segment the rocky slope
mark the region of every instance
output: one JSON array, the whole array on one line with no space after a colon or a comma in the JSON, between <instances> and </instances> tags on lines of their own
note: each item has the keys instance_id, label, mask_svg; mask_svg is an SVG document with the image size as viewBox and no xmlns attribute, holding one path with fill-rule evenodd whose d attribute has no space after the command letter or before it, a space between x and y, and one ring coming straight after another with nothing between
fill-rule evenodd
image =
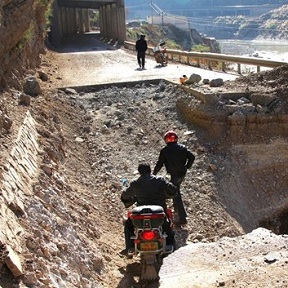
<instances>
[{"instance_id":1,"label":"rocky slope","mask_svg":"<svg viewBox=\"0 0 288 288\"><path fill-rule=\"evenodd\" d=\"M239 30L236 34L237 39L250 39L281 40L288 41L288 21L287 17L288 9L288 5L283 5L283 6L261 16L257 19L250 20L243 24L243 22Z\"/></svg>"},{"instance_id":2,"label":"rocky slope","mask_svg":"<svg viewBox=\"0 0 288 288\"><path fill-rule=\"evenodd\" d=\"M68 53L48 53L41 67L49 77L48 82L40 81L43 91L38 97L32 97L29 106L19 105L19 94L11 91L1 95L7 116L13 121L12 126L1 133L1 176L5 173L10 152L25 114L29 110L36 121L39 147L38 158L38 174L33 180L31 189L24 196L24 215L16 215L23 230L17 237L21 239L21 247L14 247L13 241L6 242L19 251L23 267L23 276L15 278L6 265L2 266L0 281L2 287L28 286L43 287L102 287L117 288L137 287L139 278L139 259L126 259L118 252L122 250L124 242L123 235L122 216L126 212L119 198L122 189L121 180L124 176L130 180L137 176L135 171L139 162L148 161L152 166L156 162L158 153L163 144L162 135L168 129L175 129L179 134L182 143L188 146L197 157L183 184L183 196L188 215L188 225L175 230L178 248L194 242L211 243L225 236L234 237L258 227L257 211L252 209L251 195L260 193L265 183L265 197L257 197L256 202L265 206L278 198L273 193L276 182L267 180L280 179L277 189L287 187L287 166L280 158L275 162L272 156L281 146L285 154L285 138L283 144L269 146L270 155L261 152L268 146L234 145L227 152L215 149L192 124L182 122L176 102L181 99L189 99L196 105L200 104L198 100L188 95L174 83L156 80L144 81L156 71L168 71L168 67L158 70L153 65L145 71L138 71L131 55L119 50L112 51L101 48L101 52L72 54ZM95 70L106 84L95 87L64 88L62 83L69 83L69 87L95 81ZM274 229L281 224L284 233L287 225L282 219L268 218L264 226ZM283 197L283 207L268 207L269 212L285 212L285 197ZM251 78L250 86L256 86L262 83L261 78ZM259 287L269 278L269 274L261 279L253 280ZM234 287L250 287L251 282L233 283ZM130 86L131 73L142 80ZM121 85L107 84L118 79L121 66ZM279 277L284 277L285 265L277 268ZM111 63L109 78L106 72L107 61ZM152 283L145 287L156 288L160 283ZM239 87L247 81L245 77L238 83ZM18 207L10 204L6 211ZM281 165L284 178L278 174ZM123 66L128 77L124 81ZM8 207L5 200L0 207ZM254 272L263 275L261 269Z\"/></svg>"},{"instance_id":3,"label":"rocky slope","mask_svg":"<svg viewBox=\"0 0 288 288\"><path fill-rule=\"evenodd\" d=\"M44 39L46 31L46 24L51 11L50 8L52 1L48 0L39 1L29 0L24 1L20 0L4 0L0 2L0 61L1 65L0 72L0 92L4 88L11 85L16 88L21 89L21 85L22 75L31 69L35 69L41 63L40 54L44 52Z\"/></svg>"},{"instance_id":4,"label":"rocky slope","mask_svg":"<svg viewBox=\"0 0 288 288\"><path fill-rule=\"evenodd\" d=\"M281 40L288 41L288 36L287 32L288 22L287 15L288 5L284 5L280 7L258 17L250 18L240 15L236 16L228 16L216 17L214 20L214 25L216 26L207 27L206 32L209 36L213 36L219 39L238 39L251 40L255 39L262 40Z\"/></svg>"}]
</instances>

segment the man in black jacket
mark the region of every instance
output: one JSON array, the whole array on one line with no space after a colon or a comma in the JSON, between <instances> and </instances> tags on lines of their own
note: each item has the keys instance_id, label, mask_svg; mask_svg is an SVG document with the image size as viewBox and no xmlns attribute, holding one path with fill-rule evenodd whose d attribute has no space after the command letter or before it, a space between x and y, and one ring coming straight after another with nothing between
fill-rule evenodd
<instances>
[{"instance_id":1,"label":"man in black jacket","mask_svg":"<svg viewBox=\"0 0 288 288\"><path fill-rule=\"evenodd\" d=\"M177 194L177 187L172 184L162 177L157 177L151 174L151 168L149 164L144 163L138 166L138 171L141 176L137 179L132 181L130 185L126 190L122 192L121 196L121 200L124 204L126 208L130 207L134 202L137 202L137 206L148 205L157 205L162 206L165 212L167 211L166 199L175 197ZM131 238L134 234L134 228L132 222L130 218L128 218L125 223L124 234L125 232L125 237L126 251L134 247L134 243ZM174 245L174 233L170 226L170 222L165 220L163 225L163 229L167 235L167 245Z\"/></svg>"},{"instance_id":2,"label":"man in black jacket","mask_svg":"<svg viewBox=\"0 0 288 288\"><path fill-rule=\"evenodd\" d=\"M178 222L175 222L175 224L183 225L187 223L186 219L187 215L183 204L182 199L180 192L180 186L183 181L188 169L191 167L195 159L195 157L190 150L183 145L177 143L178 139L177 133L173 131L169 131L164 135L164 139L167 145L162 149L161 149L159 157L152 174L156 175L161 169L164 165L168 174L170 174L171 179L169 180L178 188L178 192L177 197L173 198L174 209L178 216Z\"/></svg>"},{"instance_id":3,"label":"man in black jacket","mask_svg":"<svg viewBox=\"0 0 288 288\"><path fill-rule=\"evenodd\" d=\"M140 38L136 42L135 48L137 52L137 60L140 68L145 69L145 53L148 47L147 46L147 41L145 39L145 35L141 35Z\"/></svg>"}]
</instances>

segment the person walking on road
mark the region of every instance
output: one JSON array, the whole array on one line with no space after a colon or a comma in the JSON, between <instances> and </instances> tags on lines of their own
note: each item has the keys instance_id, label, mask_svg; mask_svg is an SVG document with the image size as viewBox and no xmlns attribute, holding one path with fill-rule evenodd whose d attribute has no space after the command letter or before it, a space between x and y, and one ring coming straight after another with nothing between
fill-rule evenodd
<instances>
[{"instance_id":1,"label":"person walking on road","mask_svg":"<svg viewBox=\"0 0 288 288\"><path fill-rule=\"evenodd\" d=\"M145 39L145 35L142 34L140 37L136 42L135 48L137 52L137 60L140 68L145 69L145 54L148 47L147 45L147 41Z\"/></svg>"},{"instance_id":2,"label":"person walking on road","mask_svg":"<svg viewBox=\"0 0 288 288\"><path fill-rule=\"evenodd\" d=\"M178 143L178 137L175 131L169 131L165 133L164 138L166 145L165 147L161 149L158 160L152 173L155 175L161 170L164 164L167 172L171 176L170 182L174 184L178 188L178 192L177 196L173 199L173 203L174 209L178 216L178 221L174 224L183 225L187 224L187 214L184 207L180 191L180 186L184 179L188 169L191 167L195 159L195 157L190 150L183 145Z\"/></svg>"}]
</instances>

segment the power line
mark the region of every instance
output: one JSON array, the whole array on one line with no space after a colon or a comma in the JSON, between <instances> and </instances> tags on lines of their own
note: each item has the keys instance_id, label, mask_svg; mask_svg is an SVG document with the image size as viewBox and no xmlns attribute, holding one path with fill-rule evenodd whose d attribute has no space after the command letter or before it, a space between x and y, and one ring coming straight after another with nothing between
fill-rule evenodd
<instances>
[{"instance_id":1,"label":"power line","mask_svg":"<svg viewBox=\"0 0 288 288\"><path fill-rule=\"evenodd\" d=\"M164 15L166 15L166 13L161 9L160 8L157 4L152 1L151 1L149 5L158 15L161 15L161 20L162 26L161 24L162 28L161 27L162 31L162 36L163 38L164 19Z\"/></svg>"}]
</instances>

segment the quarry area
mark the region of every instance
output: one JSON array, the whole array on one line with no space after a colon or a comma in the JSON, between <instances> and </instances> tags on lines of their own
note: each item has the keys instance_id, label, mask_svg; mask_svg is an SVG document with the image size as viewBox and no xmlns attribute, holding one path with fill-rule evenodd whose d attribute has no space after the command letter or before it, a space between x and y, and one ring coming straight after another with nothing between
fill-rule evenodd
<instances>
[{"instance_id":1,"label":"quarry area","mask_svg":"<svg viewBox=\"0 0 288 288\"><path fill-rule=\"evenodd\" d=\"M287 137L288 133L288 65L246 76L240 76L234 73L223 73L172 63L158 68L153 58L147 58L146 70L139 70L134 53L90 37L79 42L70 41L58 51L47 50L42 57L40 66L31 75L22 87L4 90L0 95L0 186L0 287L107 288L234 287L241 288L288 287L288 151ZM160 281L143 285L139 282L140 266L139 258L128 259L119 252L124 248L123 217L127 212L120 200L123 178L131 180L137 177L137 165L144 161L154 166L160 150L164 145L163 134L172 129L178 133L180 142L187 146L197 158L182 184L183 199L188 215L188 224L175 229L177 250L165 259L160 271ZM197 74L202 78L199 82L179 85L179 76ZM209 81L221 78L224 83L218 87L210 87ZM27 82L33 83L32 87L27 87ZM159 174L166 176L163 168Z\"/></svg>"}]
</instances>

